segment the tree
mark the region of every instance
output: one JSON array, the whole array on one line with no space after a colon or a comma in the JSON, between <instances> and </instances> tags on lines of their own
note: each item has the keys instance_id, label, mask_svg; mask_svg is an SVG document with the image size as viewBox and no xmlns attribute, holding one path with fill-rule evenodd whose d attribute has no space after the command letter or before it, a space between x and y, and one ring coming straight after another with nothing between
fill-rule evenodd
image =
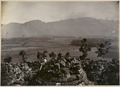
<instances>
[{"instance_id":1,"label":"tree","mask_svg":"<svg viewBox=\"0 0 120 87\"><path fill-rule=\"evenodd\" d=\"M97 57L104 57L106 53L108 53L111 46L111 42L110 41L106 41L103 43L98 44L97 51L95 52L97 55Z\"/></svg>"},{"instance_id":2,"label":"tree","mask_svg":"<svg viewBox=\"0 0 120 87\"><path fill-rule=\"evenodd\" d=\"M40 57L40 52L37 52L37 59L41 58Z\"/></svg>"},{"instance_id":3,"label":"tree","mask_svg":"<svg viewBox=\"0 0 120 87\"><path fill-rule=\"evenodd\" d=\"M47 52L47 51L43 51L42 56L44 59L48 56L46 54Z\"/></svg>"},{"instance_id":4,"label":"tree","mask_svg":"<svg viewBox=\"0 0 120 87\"><path fill-rule=\"evenodd\" d=\"M39 64L40 64L39 70L41 70L47 61L47 57L46 59L47 55L46 54L47 52L48 51L44 51L42 52L38 52L37 55L37 59L39 60Z\"/></svg>"},{"instance_id":5,"label":"tree","mask_svg":"<svg viewBox=\"0 0 120 87\"><path fill-rule=\"evenodd\" d=\"M8 55L4 60L4 62L9 63L12 61L12 57Z\"/></svg>"},{"instance_id":6,"label":"tree","mask_svg":"<svg viewBox=\"0 0 120 87\"><path fill-rule=\"evenodd\" d=\"M42 53L41 52L37 52L37 59L40 61L42 58Z\"/></svg>"},{"instance_id":7,"label":"tree","mask_svg":"<svg viewBox=\"0 0 120 87\"><path fill-rule=\"evenodd\" d=\"M19 54L22 58L24 63L26 61L27 57L25 57L26 53L24 50L21 50L19 53Z\"/></svg>"},{"instance_id":8,"label":"tree","mask_svg":"<svg viewBox=\"0 0 120 87\"><path fill-rule=\"evenodd\" d=\"M82 60L86 59L87 55L88 55L88 51L91 51L91 47L87 44L87 39L85 38L84 37L81 41L81 45L79 49L80 52L82 52L82 56L80 56L81 61Z\"/></svg>"},{"instance_id":9,"label":"tree","mask_svg":"<svg viewBox=\"0 0 120 87\"><path fill-rule=\"evenodd\" d=\"M51 59L52 57L52 60L56 60L56 54L53 52L52 51L49 55Z\"/></svg>"}]
</instances>

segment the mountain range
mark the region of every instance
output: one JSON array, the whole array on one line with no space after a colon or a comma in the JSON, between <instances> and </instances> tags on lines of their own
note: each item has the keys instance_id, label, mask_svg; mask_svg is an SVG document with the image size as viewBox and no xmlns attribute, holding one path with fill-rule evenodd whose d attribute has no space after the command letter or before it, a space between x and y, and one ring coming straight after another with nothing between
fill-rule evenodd
<instances>
[{"instance_id":1,"label":"mountain range","mask_svg":"<svg viewBox=\"0 0 120 87\"><path fill-rule=\"evenodd\" d=\"M48 23L43 22L40 20L34 20L23 23L11 23L4 25L2 25L2 38L9 38L26 37L38 37L47 35L62 36L66 36L89 37L118 37L119 26L119 22L118 21L108 20L97 19L88 17L83 17L85 18L72 19L62 20L54 22L46 22Z\"/></svg>"}]
</instances>

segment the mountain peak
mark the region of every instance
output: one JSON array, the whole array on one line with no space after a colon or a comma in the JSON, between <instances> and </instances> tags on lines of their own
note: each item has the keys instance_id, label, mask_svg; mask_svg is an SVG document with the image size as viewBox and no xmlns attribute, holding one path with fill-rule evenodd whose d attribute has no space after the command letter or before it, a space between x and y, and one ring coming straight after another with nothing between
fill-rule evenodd
<instances>
[{"instance_id":1,"label":"mountain peak","mask_svg":"<svg viewBox=\"0 0 120 87\"><path fill-rule=\"evenodd\" d=\"M33 23L46 23L40 20L32 20L24 23L22 24Z\"/></svg>"}]
</instances>

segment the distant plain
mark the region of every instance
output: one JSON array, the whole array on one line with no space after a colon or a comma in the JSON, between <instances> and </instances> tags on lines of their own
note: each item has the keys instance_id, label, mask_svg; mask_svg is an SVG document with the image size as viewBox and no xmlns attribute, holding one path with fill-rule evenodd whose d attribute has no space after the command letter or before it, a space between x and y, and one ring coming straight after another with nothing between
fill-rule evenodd
<instances>
[{"instance_id":1,"label":"distant plain","mask_svg":"<svg viewBox=\"0 0 120 87\"><path fill-rule=\"evenodd\" d=\"M79 47L81 46L75 46L71 45L71 41L74 39L76 39L76 37L57 37L53 36L51 37L34 37L20 38L2 39L2 56L1 60L3 63L4 58L8 55L10 55L12 58L12 62L14 63L23 61L22 60L22 59L19 55L20 50L25 50L27 54L26 57L27 55L27 60L29 61L33 61L37 60L37 57L36 56L38 51L43 52L41 51L47 50L49 54L50 52L59 53L59 52L63 54L63 56L66 52L70 52L71 56L71 57L75 57L77 58L82 54L79 51ZM118 41L117 39L110 42L112 43L111 45L110 52L106 54L105 58L103 59L108 60L115 59L119 59L119 52L118 45ZM96 48L94 47L92 47L92 50L88 53L88 55L89 53L88 58L95 60L97 60L98 59L96 53L95 55Z\"/></svg>"}]
</instances>

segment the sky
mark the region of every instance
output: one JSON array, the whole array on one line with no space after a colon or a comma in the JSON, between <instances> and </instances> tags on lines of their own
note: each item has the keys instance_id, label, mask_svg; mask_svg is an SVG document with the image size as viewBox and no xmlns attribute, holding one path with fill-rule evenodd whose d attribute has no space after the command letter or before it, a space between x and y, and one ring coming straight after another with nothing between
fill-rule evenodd
<instances>
[{"instance_id":1,"label":"sky","mask_svg":"<svg viewBox=\"0 0 120 87\"><path fill-rule=\"evenodd\" d=\"M118 20L119 14L119 7L117 2L116 1L102 2L95 1L91 2L86 1L84 2L80 1L76 2L61 2L47 2L39 1L32 2L32 1L27 2L23 1L3 1L2 4L2 24L7 24L11 22L15 22L22 23L32 20L40 20L44 22L50 22L69 19L74 19L84 17L90 17L98 19L109 20Z\"/></svg>"}]
</instances>

